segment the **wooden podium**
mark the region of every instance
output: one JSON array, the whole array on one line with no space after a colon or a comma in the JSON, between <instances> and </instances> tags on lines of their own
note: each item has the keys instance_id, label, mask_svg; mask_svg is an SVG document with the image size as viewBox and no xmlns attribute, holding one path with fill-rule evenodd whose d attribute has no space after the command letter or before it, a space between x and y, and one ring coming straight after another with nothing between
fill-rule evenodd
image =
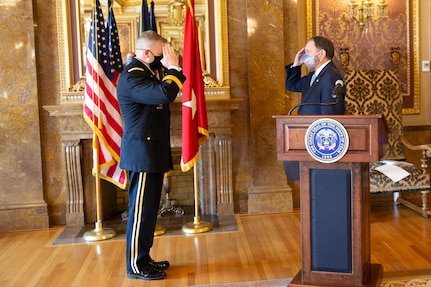
<instances>
[{"instance_id":1,"label":"wooden podium","mask_svg":"<svg viewBox=\"0 0 431 287\"><path fill-rule=\"evenodd\" d=\"M284 116L273 116L276 120L277 146L277 160L300 161L300 196L302 239L302 269L293 279L289 286L375 286L381 279L383 269L380 264L370 264L370 223L369 162L376 162L384 155L387 145L387 128L381 115L364 116L334 115ZM318 161L311 156L306 146L306 136L309 126L322 118L334 120L344 127L348 135L348 148L344 155L335 162L329 163Z\"/></svg>"}]
</instances>

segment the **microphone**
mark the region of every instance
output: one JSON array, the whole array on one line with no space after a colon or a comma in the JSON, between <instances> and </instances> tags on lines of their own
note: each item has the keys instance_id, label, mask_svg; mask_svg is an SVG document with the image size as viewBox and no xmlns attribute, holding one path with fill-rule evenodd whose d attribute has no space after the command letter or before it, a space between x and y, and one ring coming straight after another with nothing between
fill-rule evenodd
<instances>
[{"instance_id":1,"label":"microphone","mask_svg":"<svg viewBox=\"0 0 431 287\"><path fill-rule=\"evenodd\" d=\"M332 97L335 98L339 98L339 94L341 89L344 85L344 82L340 79L335 82L335 87L332 93Z\"/></svg>"},{"instance_id":2,"label":"microphone","mask_svg":"<svg viewBox=\"0 0 431 287\"><path fill-rule=\"evenodd\" d=\"M311 105L328 106L334 105L338 104L341 100L340 97L337 96L336 99L337 97L336 101L332 102L328 102L310 103L301 103L294 106L289 110L287 115L291 115L292 112L297 108L302 107L300 106Z\"/></svg>"},{"instance_id":3,"label":"microphone","mask_svg":"<svg viewBox=\"0 0 431 287\"><path fill-rule=\"evenodd\" d=\"M300 106L310 105L329 106L338 104L341 100L339 94L341 90L344 85L344 82L340 79L335 82L335 87L332 93L332 97L337 100L333 101L335 102L328 102L308 103L301 103L294 106L288 111L288 115L291 115L292 111L293 111L297 108L302 107Z\"/></svg>"}]
</instances>

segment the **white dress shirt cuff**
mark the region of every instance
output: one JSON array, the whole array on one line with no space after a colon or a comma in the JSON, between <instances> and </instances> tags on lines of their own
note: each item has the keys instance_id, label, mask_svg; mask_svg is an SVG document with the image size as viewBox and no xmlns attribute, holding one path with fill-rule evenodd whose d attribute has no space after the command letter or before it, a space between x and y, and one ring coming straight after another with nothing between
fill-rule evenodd
<instances>
[{"instance_id":1,"label":"white dress shirt cuff","mask_svg":"<svg viewBox=\"0 0 431 287\"><path fill-rule=\"evenodd\" d=\"M168 69L174 69L180 72L182 71L181 67L175 66L169 66Z\"/></svg>"}]
</instances>

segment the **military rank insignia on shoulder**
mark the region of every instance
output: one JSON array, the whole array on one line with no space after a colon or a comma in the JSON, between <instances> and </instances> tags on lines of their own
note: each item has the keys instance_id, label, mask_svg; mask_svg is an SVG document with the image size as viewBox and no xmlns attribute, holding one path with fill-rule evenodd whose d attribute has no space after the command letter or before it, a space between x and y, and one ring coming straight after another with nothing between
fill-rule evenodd
<instances>
[{"instance_id":1,"label":"military rank insignia on shoulder","mask_svg":"<svg viewBox=\"0 0 431 287\"><path fill-rule=\"evenodd\" d=\"M141 72L146 71L142 68L138 67L134 67L129 69L128 70L129 73L135 71L143 71Z\"/></svg>"}]
</instances>

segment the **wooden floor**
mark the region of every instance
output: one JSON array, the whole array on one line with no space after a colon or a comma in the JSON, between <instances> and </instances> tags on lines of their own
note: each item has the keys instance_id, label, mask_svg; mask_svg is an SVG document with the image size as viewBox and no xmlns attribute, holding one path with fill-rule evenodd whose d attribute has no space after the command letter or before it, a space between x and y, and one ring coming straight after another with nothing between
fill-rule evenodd
<instances>
[{"instance_id":1,"label":"wooden floor","mask_svg":"<svg viewBox=\"0 0 431 287\"><path fill-rule=\"evenodd\" d=\"M111 240L89 243L52 246L52 242L60 234L64 227L55 227L48 230L28 232L0 233L0 286L95 286L99 287L134 286L157 286L176 287L219 283L277 279L294 277L301 267L300 213L296 211L291 213L264 215L237 215L238 231L222 233L207 233L195 235L156 237L152 257L157 260L168 259L171 263L167 278L159 281L146 281L127 278L125 270L125 240ZM387 207L371 208L371 243L372 263L379 263L383 265L385 278L431 274L431 219L427 220L402 206L396 207Z\"/></svg>"}]
</instances>

